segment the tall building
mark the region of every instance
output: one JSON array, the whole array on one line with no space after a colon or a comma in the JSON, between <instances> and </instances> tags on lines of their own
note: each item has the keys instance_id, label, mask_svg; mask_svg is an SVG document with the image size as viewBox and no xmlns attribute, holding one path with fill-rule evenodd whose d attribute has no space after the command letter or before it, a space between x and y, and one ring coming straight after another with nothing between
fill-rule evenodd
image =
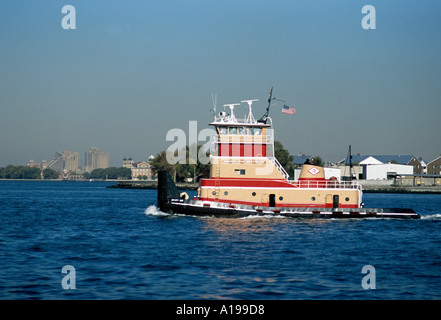
<instances>
[{"instance_id":1,"label":"tall building","mask_svg":"<svg viewBox=\"0 0 441 320\"><path fill-rule=\"evenodd\" d=\"M104 169L109 167L109 154L103 150L95 147L91 147L85 154L85 170L86 172L90 172L96 169L100 169L100 168Z\"/></svg>"},{"instance_id":2,"label":"tall building","mask_svg":"<svg viewBox=\"0 0 441 320\"><path fill-rule=\"evenodd\" d=\"M66 170L71 173L77 173L79 168L79 154L80 153L76 152L65 151L64 153L63 151L64 163L64 170Z\"/></svg>"},{"instance_id":3,"label":"tall building","mask_svg":"<svg viewBox=\"0 0 441 320\"><path fill-rule=\"evenodd\" d=\"M63 172L61 171L66 170L72 173L74 172L78 172L79 168L79 153L77 152L67 151L61 152L63 153L56 152L52 160L47 165L47 167L52 169L58 172Z\"/></svg>"}]
</instances>

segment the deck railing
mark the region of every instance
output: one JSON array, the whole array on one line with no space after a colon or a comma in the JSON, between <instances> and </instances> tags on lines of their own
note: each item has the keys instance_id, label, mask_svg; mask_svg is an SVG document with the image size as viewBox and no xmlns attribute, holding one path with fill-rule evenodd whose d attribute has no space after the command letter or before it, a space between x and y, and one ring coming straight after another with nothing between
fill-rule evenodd
<instances>
[{"instance_id":1,"label":"deck railing","mask_svg":"<svg viewBox=\"0 0 441 320\"><path fill-rule=\"evenodd\" d=\"M268 157L270 160L276 167L283 176L287 179L289 178L289 174L287 172L284 168L275 157Z\"/></svg>"},{"instance_id":2,"label":"deck railing","mask_svg":"<svg viewBox=\"0 0 441 320\"><path fill-rule=\"evenodd\" d=\"M263 144L272 143L272 136L270 135L244 135L238 134L236 135L228 135L214 136L214 142L217 143L259 143Z\"/></svg>"},{"instance_id":3,"label":"deck railing","mask_svg":"<svg viewBox=\"0 0 441 320\"><path fill-rule=\"evenodd\" d=\"M290 183L297 187L306 188L336 188L353 189L357 189L361 190L361 185L356 181L345 181L323 180L315 180L317 181L309 180L301 180L297 181L290 181Z\"/></svg>"}]
</instances>

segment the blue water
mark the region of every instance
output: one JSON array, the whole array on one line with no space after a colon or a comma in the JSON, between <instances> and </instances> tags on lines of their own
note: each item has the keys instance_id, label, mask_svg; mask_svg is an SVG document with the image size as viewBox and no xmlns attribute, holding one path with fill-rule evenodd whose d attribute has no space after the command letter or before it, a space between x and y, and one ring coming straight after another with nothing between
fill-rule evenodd
<instances>
[{"instance_id":1,"label":"blue water","mask_svg":"<svg viewBox=\"0 0 441 320\"><path fill-rule=\"evenodd\" d=\"M105 188L112 183L91 182L0 181L0 299L441 299L441 195L364 194L365 207L411 207L424 217L420 220L369 219L365 220L307 220L283 218L255 217L238 219L202 218L162 214L152 206L156 201L156 190L126 190ZM363 289L361 280L368 276L376 289ZM75 289L64 289L62 283L64 277L69 277L69 284L75 283ZM364 265L372 265L376 273L361 273ZM62 273L62 268L67 265L73 266L75 272Z\"/></svg>"}]
</instances>

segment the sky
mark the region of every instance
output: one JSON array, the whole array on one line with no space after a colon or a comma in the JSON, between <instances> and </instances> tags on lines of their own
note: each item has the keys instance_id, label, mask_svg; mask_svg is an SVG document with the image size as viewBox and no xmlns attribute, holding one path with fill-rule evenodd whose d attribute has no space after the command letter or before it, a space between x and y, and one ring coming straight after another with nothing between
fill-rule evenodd
<instances>
[{"instance_id":1,"label":"sky","mask_svg":"<svg viewBox=\"0 0 441 320\"><path fill-rule=\"evenodd\" d=\"M275 136L291 154L312 154L332 162L345 158L350 144L354 154L381 154L414 155L430 162L441 154L441 1L376 0L272 0L163 0L159 1L137 0L67 0L47 1L3 0L0 4L0 168L9 164L24 165L31 159L38 163L42 160L50 161L55 153L67 150L79 152L82 165L85 151L94 146L109 152L110 166L121 166L124 156L141 162L167 148L174 142L166 141L167 131L178 127L189 134L189 121L197 121L199 131L207 127L212 118L212 94L216 94L218 111L222 105L248 99L260 99L252 106L256 119L265 112L269 88L274 87L273 95L298 111L295 115L281 114L282 103L273 104L269 114L274 124ZM375 29L364 29L361 22L366 15L361 10L366 4L375 7ZM75 29L63 29L64 5L75 7ZM246 109L241 106L236 116Z\"/></svg>"}]
</instances>

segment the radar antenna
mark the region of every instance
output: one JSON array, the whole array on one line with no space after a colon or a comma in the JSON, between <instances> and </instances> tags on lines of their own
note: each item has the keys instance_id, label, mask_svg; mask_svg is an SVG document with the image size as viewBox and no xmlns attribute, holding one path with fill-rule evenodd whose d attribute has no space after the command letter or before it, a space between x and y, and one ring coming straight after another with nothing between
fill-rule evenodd
<instances>
[{"instance_id":1,"label":"radar antenna","mask_svg":"<svg viewBox=\"0 0 441 320\"><path fill-rule=\"evenodd\" d=\"M230 122L237 122L237 121L234 114L234 108L235 106L239 106L241 104L225 104L224 107L229 107L230 109Z\"/></svg>"},{"instance_id":2,"label":"radar antenna","mask_svg":"<svg viewBox=\"0 0 441 320\"><path fill-rule=\"evenodd\" d=\"M240 102L244 103L248 103L249 108L249 112L248 116L246 120L246 122L250 123L254 123L256 122L252 113L252 103L258 101L258 99L253 99L255 100L244 100Z\"/></svg>"}]
</instances>

